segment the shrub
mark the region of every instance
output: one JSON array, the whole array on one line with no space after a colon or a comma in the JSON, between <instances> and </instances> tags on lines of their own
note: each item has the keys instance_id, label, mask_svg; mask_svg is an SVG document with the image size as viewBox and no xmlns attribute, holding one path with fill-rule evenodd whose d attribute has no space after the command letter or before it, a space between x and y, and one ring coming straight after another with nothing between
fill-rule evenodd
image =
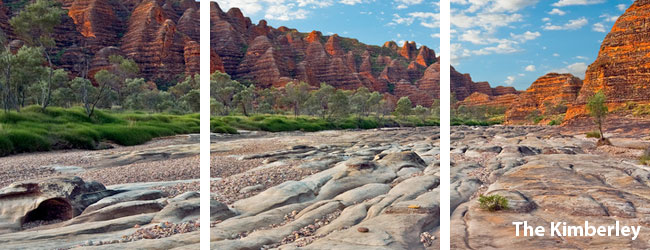
<instances>
[{"instance_id":1,"label":"shrub","mask_svg":"<svg viewBox=\"0 0 650 250\"><path fill-rule=\"evenodd\" d=\"M56 137L65 145L70 148L91 149L95 149L97 141L100 139L100 134L96 131L90 128L86 127L79 127L77 128L67 128L61 131L57 132Z\"/></svg>"},{"instance_id":2,"label":"shrub","mask_svg":"<svg viewBox=\"0 0 650 250\"><path fill-rule=\"evenodd\" d=\"M597 131L590 131L592 132L587 132L586 135L587 138L600 138L600 133Z\"/></svg>"},{"instance_id":3,"label":"shrub","mask_svg":"<svg viewBox=\"0 0 650 250\"><path fill-rule=\"evenodd\" d=\"M560 125L561 123L561 121L557 120L552 120L547 124L550 126Z\"/></svg>"},{"instance_id":4,"label":"shrub","mask_svg":"<svg viewBox=\"0 0 650 250\"><path fill-rule=\"evenodd\" d=\"M508 201L505 197L498 195L490 195L488 196L480 195L479 200L480 206L482 209L490 211L490 212L509 209Z\"/></svg>"},{"instance_id":5,"label":"shrub","mask_svg":"<svg viewBox=\"0 0 650 250\"><path fill-rule=\"evenodd\" d=\"M650 155L642 155L640 158L640 163L644 165L650 165Z\"/></svg>"},{"instance_id":6,"label":"shrub","mask_svg":"<svg viewBox=\"0 0 650 250\"><path fill-rule=\"evenodd\" d=\"M51 146L50 142L44 137L32 131L24 129L18 129L14 130L9 130L7 134L8 139L13 143L14 152L18 153L27 152L46 151L50 150Z\"/></svg>"},{"instance_id":7,"label":"shrub","mask_svg":"<svg viewBox=\"0 0 650 250\"><path fill-rule=\"evenodd\" d=\"M11 154L14 150L13 144L6 134L4 133L0 133L0 156L5 156Z\"/></svg>"},{"instance_id":8,"label":"shrub","mask_svg":"<svg viewBox=\"0 0 650 250\"><path fill-rule=\"evenodd\" d=\"M650 148L648 148L644 151L643 155L640 158L640 163L644 165L650 165Z\"/></svg>"}]
</instances>

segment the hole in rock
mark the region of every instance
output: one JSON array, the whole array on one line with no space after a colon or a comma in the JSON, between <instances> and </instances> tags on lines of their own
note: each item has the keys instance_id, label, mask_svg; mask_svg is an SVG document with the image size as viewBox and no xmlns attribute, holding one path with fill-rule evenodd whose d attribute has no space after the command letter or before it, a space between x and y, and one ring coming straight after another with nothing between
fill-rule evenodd
<instances>
[{"instance_id":1,"label":"hole in rock","mask_svg":"<svg viewBox=\"0 0 650 250\"><path fill-rule=\"evenodd\" d=\"M67 220L71 219L73 216L73 210L71 205L66 201L62 199L58 198L50 199L41 202L37 208L27 213L27 214L23 220L23 227L32 227L45 224L49 224Z\"/></svg>"}]
</instances>

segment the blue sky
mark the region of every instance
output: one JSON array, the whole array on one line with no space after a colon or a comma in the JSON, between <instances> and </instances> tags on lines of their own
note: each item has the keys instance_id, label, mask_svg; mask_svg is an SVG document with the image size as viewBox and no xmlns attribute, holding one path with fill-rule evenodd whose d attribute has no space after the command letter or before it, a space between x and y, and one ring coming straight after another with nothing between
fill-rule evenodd
<instances>
[{"instance_id":1,"label":"blue sky","mask_svg":"<svg viewBox=\"0 0 650 250\"><path fill-rule=\"evenodd\" d=\"M492 86L502 85L524 90L539 77L549 72L571 73L583 79L585 68L596 59L602 41L613 25L615 21L634 1L631 0L462 0L452 0L452 14L451 23L452 63L461 73L470 73L474 81L489 81Z\"/></svg>"},{"instance_id":2,"label":"blue sky","mask_svg":"<svg viewBox=\"0 0 650 250\"><path fill-rule=\"evenodd\" d=\"M256 24L261 19L265 19L272 27L286 26L290 28L295 28L302 32L309 32L313 30L321 31L325 35L338 34L344 37L356 38L363 43L382 46L384 42L392 40L398 42L400 46L406 41L415 41L419 46L423 44L433 49L438 53L439 43L439 1L410 0L269 0L218 0L219 5L225 11L232 7L237 7Z\"/></svg>"}]
</instances>

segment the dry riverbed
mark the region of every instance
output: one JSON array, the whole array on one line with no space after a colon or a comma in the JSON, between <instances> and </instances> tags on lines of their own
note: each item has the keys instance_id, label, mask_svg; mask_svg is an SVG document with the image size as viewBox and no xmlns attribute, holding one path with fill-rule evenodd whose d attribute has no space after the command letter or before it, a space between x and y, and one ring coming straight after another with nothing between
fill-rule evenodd
<instances>
[{"instance_id":1,"label":"dry riverbed","mask_svg":"<svg viewBox=\"0 0 650 250\"><path fill-rule=\"evenodd\" d=\"M584 132L593 129L593 125L582 128L529 126L453 127L451 137L451 206L452 210L451 227L451 249L513 248L524 249L644 249L650 248L650 231L648 224L650 197L650 168L639 164L639 157L645 148L650 146L646 131L642 133L630 133L625 124L619 124L606 132L613 145L596 147L596 139L586 138ZM585 221L594 226L613 226L617 221L623 226L642 226L638 238L618 237L550 235L550 222L566 222L568 226L584 225ZM478 198L479 194L492 195L498 194L508 199L510 208L503 211L489 212L479 207ZM516 237L513 222L524 222L534 227L543 226L547 232L544 236L528 237Z\"/></svg>"},{"instance_id":2,"label":"dry riverbed","mask_svg":"<svg viewBox=\"0 0 650 250\"><path fill-rule=\"evenodd\" d=\"M216 135L212 141L211 172L214 179L211 184L213 202L220 204L221 210L213 211L211 235L213 249L292 249L296 248L307 249L365 249L372 246L396 249L438 249L439 201L439 128L405 128L352 131L338 131L275 133L253 132L240 135Z\"/></svg>"},{"instance_id":3,"label":"dry riverbed","mask_svg":"<svg viewBox=\"0 0 650 250\"><path fill-rule=\"evenodd\" d=\"M139 146L123 147L115 145L111 149L91 151L87 150L67 150L16 155L0 158L0 242L4 249L68 249L73 248L110 249L159 248L166 249L192 247L198 244L199 216L199 135L180 135L166 138L160 138Z\"/></svg>"}]
</instances>

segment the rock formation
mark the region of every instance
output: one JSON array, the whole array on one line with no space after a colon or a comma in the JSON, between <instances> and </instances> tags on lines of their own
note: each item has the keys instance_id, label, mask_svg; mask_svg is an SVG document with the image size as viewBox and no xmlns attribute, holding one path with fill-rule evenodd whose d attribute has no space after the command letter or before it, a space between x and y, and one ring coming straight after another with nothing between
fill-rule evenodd
<instances>
[{"instance_id":1,"label":"rock formation","mask_svg":"<svg viewBox=\"0 0 650 250\"><path fill-rule=\"evenodd\" d=\"M438 237L434 236L439 228L440 209L439 140L439 130L435 127L374 131L369 130L355 131L316 132L307 137L293 133L283 134L270 134L252 141L242 137L234 137L228 141L217 140L212 147L220 151L212 163L212 169L219 169L222 174L231 171L243 171L239 174L223 175L223 179L211 182L216 194L213 198L228 204L237 215L224 220L213 221L211 231L211 249L438 249ZM251 160L275 163L254 169L246 170L237 167ZM262 173L276 168L283 176L279 182L269 181L270 176ZM244 154L235 156L238 147L257 148ZM243 187L261 175L263 181L254 186ZM262 149L254 146L266 143L283 146ZM294 176L299 172L304 173L287 181L284 176ZM221 159L238 159L228 165ZM237 183L233 189L224 183Z\"/></svg>"},{"instance_id":2,"label":"rock formation","mask_svg":"<svg viewBox=\"0 0 650 250\"><path fill-rule=\"evenodd\" d=\"M571 103L575 100L582 85L582 80L570 74L565 74L549 73L537 79L525 92L518 96L518 97L508 109L506 113L506 123L513 124L517 124L526 123L526 116L536 110L542 113L546 112L548 105L567 105Z\"/></svg>"},{"instance_id":3,"label":"rock formation","mask_svg":"<svg viewBox=\"0 0 650 250\"><path fill-rule=\"evenodd\" d=\"M388 42L382 47L368 45L361 43L357 40L336 35L324 36L320 31L313 31L307 34L285 27L274 28L267 25L266 21L262 20L257 24L253 24L250 18L245 17L237 7L224 12L216 2L211 2L211 68L213 72L217 70L227 73L237 80L254 82L258 87L282 87L287 83L293 81L304 81L313 86L319 86L323 81L337 88L351 90L364 86L373 91L379 91L396 97L409 96L415 104L430 106L434 99L439 98L439 64L434 51L424 46L417 47L416 42L406 42L401 48L394 42Z\"/></svg>"},{"instance_id":4,"label":"rock formation","mask_svg":"<svg viewBox=\"0 0 650 250\"><path fill-rule=\"evenodd\" d=\"M4 35L10 35L11 33L10 26L8 22L9 18L9 11L4 5L2 1L0 1L0 32L4 33Z\"/></svg>"},{"instance_id":5,"label":"rock formation","mask_svg":"<svg viewBox=\"0 0 650 250\"><path fill-rule=\"evenodd\" d=\"M455 70L452 66L450 70L451 91L455 96L456 100L460 101L464 100L472 94L476 92L482 93L490 97L503 95L510 94L518 94L517 90L512 87L504 87L500 86L493 89L488 82L473 82L469 74L462 74Z\"/></svg>"},{"instance_id":6,"label":"rock formation","mask_svg":"<svg viewBox=\"0 0 650 250\"><path fill-rule=\"evenodd\" d=\"M650 51L650 47L646 45L650 40L650 26L646 25L647 17L650 12L650 1L644 0L636 0L618 19L609 33L602 42L598 57L587 69L583 86L574 105L570 107L565 119L570 119L587 114L585 105L589 97L601 90L605 93L609 108L621 106L630 101L641 103L650 103L650 89L647 84L650 80L650 59L647 55Z\"/></svg>"},{"instance_id":7,"label":"rock formation","mask_svg":"<svg viewBox=\"0 0 650 250\"><path fill-rule=\"evenodd\" d=\"M84 53L94 59L90 71L91 75L106 66L101 62L109 49L112 54L119 54L133 59L139 64L142 77L152 80L174 81L181 74L194 74L199 72L199 52L198 48L199 36L199 19L198 2L187 0L180 1L170 0L106 1L100 0L59 0L68 14L62 17L61 25L56 27L55 38L59 56L55 61L56 65L74 73L78 75ZM0 28L10 32L7 20L13 14L0 4Z\"/></svg>"},{"instance_id":8,"label":"rock formation","mask_svg":"<svg viewBox=\"0 0 650 250\"><path fill-rule=\"evenodd\" d=\"M29 181L17 182L0 190L0 204L2 204L0 211L0 233L4 233L21 230L24 224L37 221L68 220L81 214L87 206L115 193L106 189L102 184L95 182L86 183L80 178L55 177L55 178L40 179Z\"/></svg>"},{"instance_id":9,"label":"rock formation","mask_svg":"<svg viewBox=\"0 0 650 250\"><path fill-rule=\"evenodd\" d=\"M451 158L453 162L450 169L451 249L568 249L645 249L649 247L650 230L646 228L649 212L644 209L650 201L648 175L648 170L639 166L637 152L641 153L646 146L647 127L643 128L646 132L622 136L616 131L625 132L629 130L609 130L615 140L608 150L594 150L596 138L584 138L584 131L579 132L572 128L565 129L557 127L522 126L474 127L454 126L451 132ZM568 226L584 226L585 220L594 227L620 224L620 226L640 226L639 238L625 237L601 237L549 236L550 222L566 222ZM509 209L493 212L480 208L479 195L492 195L499 194L508 200ZM530 227L543 226L547 230L544 237L516 237L513 221L526 221Z\"/></svg>"},{"instance_id":10,"label":"rock formation","mask_svg":"<svg viewBox=\"0 0 650 250\"><path fill-rule=\"evenodd\" d=\"M456 105L461 106L482 106L505 107L509 107L514 104L514 103L518 98L518 94L507 94L492 96L479 92L474 92L469 96L462 101L461 101Z\"/></svg>"}]
</instances>

